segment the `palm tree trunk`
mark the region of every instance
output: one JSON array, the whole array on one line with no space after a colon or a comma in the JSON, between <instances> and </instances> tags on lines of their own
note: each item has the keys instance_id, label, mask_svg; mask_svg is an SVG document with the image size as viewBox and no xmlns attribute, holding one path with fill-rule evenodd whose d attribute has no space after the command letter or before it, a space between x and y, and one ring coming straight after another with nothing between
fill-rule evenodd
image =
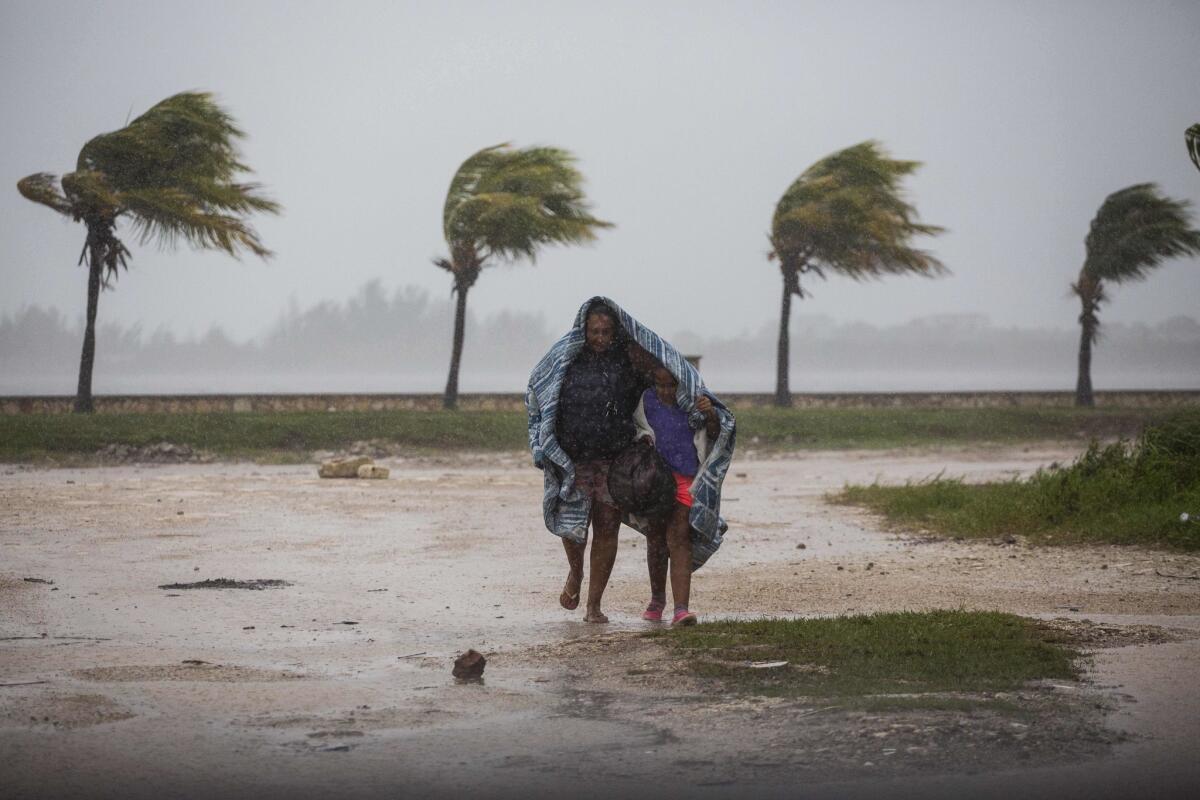
<instances>
[{"instance_id":1,"label":"palm tree trunk","mask_svg":"<svg viewBox=\"0 0 1200 800\"><path fill-rule=\"evenodd\" d=\"M1078 359L1078 371L1075 402L1076 407L1094 407L1094 401L1091 374L1092 346L1095 340L1099 324L1096 313L1103 299L1103 287L1101 281L1087 272L1085 268L1072 288L1080 299L1082 308L1079 320L1081 327L1081 335Z\"/></svg>"},{"instance_id":2,"label":"palm tree trunk","mask_svg":"<svg viewBox=\"0 0 1200 800\"><path fill-rule=\"evenodd\" d=\"M464 341L466 300L469 287L461 283L456 283L455 289L457 296L451 363L442 406L446 409L453 409L457 408L458 390L458 378Z\"/></svg>"},{"instance_id":3,"label":"palm tree trunk","mask_svg":"<svg viewBox=\"0 0 1200 800\"><path fill-rule=\"evenodd\" d=\"M1094 407L1094 398L1090 372L1091 364L1091 350L1097 325L1096 317L1088 308L1088 301L1084 299L1084 313L1080 316L1081 328L1081 337L1078 358L1078 372L1075 402L1076 407Z\"/></svg>"},{"instance_id":4,"label":"palm tree trunk","mask_svg":"<svg viewBox=\"0 0 1200 800\"><path fill-rule=\"evenodd\" d=\"M785 274L781 305L781 316L777 355L777 378L774 404L778 407L791 407L792 401L789 385L789 329L791 302L793 290L790 282Z\"/></svg>"},{"instance_id":5,"label":"palm tree trunk","mask_svg":"<svg viewBox=\"0 0 1200 800\"><path fill-rule=\"evenodd\" d=\"M92 390L92 380L95 352L95 327L103 266L99 245L93 244L89 248L89 263L86 318L76 397L73 410L77 413L92 413L94 409Z\"/></svg>"}]
</instances>

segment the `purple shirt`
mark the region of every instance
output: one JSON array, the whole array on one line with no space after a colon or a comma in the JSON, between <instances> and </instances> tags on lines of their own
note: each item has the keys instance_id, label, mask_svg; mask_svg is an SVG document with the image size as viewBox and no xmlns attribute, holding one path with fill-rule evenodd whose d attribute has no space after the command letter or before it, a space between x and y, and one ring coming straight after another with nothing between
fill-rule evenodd
<instances>
[{"instance_id":1,"label":"purple shirt","mask_svg":"<svg viewBox=\"0 0 1200 800\"><path fill-rule=\"evenodd\" d=\"M666 406L658 398L653 388L646 390L643 395L643 407L647 420L655 435L655 445L657 450L672 470L685 476L694 476L698 471L699 463L694 441L695 432L690 428L687 413L676 406Z\"/></svg>"}]
</instances>

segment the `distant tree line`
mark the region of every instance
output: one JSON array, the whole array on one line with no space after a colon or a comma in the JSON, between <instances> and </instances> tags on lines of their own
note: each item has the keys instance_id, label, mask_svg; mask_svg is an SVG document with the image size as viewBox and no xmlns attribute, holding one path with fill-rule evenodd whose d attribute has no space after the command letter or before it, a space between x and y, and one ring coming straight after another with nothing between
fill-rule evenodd
<instances>
[{"instance_id":1,"label":"distant tree line","mask_svg":"<svg viewBox=\"0 0 1200 800\"><path fill-rule=\"evenodd\" d=\"M433 391L451 351L447 332L456 316L454 301L410 286L389 291L375 279L343 303L323 302L304 309L291 306L262 334L249 340L235 340L216 327L195 337L180 337L169 331L106 323L98 326L98 365L114 386L187 387L191 391ZM1049 388L1061 386L1062 363L1070 359L1077 343L1070 328L1017 328L992 325L983 315L941 315L889 326L839 322L822 315L793 315L789 334L808 345L794 355L793 364L806 372L808 390L880 390L897 388L895 381L911 375L907 388ZM60 393L67 380L83 322L33 305L0 320L0 393ZM1200 321L1178 317L1153 326L1113 324L1107 327L1101 368L1106 377L1137 376L1137 385L1200 389L1194 365L1200 357ZM548 320L540 314L509 312L483 316L467 312L464 328L473 343L462 360L477 390L521 391L529 367L561 332L563 320ZM670 339L686 353L702 354L702 371L710 384L725 391L765 391L769 385L777 330L772 322L737 336L714 337L676 330ZM880 375L893 376L884 387L870 382ZM178 382L184 364L189 381Z\"/></svg>"}]
</instances>

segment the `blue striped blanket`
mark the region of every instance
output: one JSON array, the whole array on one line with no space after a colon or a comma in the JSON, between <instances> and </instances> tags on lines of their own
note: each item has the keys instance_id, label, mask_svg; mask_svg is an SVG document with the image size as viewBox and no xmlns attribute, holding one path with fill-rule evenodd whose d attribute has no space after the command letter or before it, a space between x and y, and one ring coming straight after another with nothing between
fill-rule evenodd
<instances>
[{"instance_id":1,"label":"blue striped blanket","mask_svg":"<svg viewBox=\"0 0 1200 800\"><path fill-rule=\"evenodd\" d=\"M532 371L525 400L528 417L528 437L534 465L544 471L543 509L545 524L550 532L579 543L586 541L591 501L574 487L575 467L557 441L555 433L560 390L568 367L584 346L586 311L594 302L603 302L616 311L626 334L667 368L678 381L677 405L688 413L691 426L697 430L704 422L703 416L695 407L695 400L701 393L710 398L720 420L720 432L715 441L710 441L707 456L700 454L701 466L691 488L694 500L690 513L692 533L693 569L699 569L720 546L728 527L719 514L721 487L733 455L736 435L734 415L705 387L697 370L668 343L607 298L596 296L582 305L571 329L553 345ZM623 522L645 533L647 527L644 519L627 516Z\"/></svg>"}]
</instances>

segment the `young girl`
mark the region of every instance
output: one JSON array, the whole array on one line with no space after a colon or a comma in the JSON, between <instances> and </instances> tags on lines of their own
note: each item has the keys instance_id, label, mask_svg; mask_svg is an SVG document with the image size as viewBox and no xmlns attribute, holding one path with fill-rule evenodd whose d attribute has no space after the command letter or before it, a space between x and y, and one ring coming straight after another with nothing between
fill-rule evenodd
<instances>
[{"instance_id":1,"label":"young girl","mask_svg":"<svg viewBox=\"0 0 1200 800\"><path fill-rule=\"evenodd\" d=\"M669 565L672 594L674 603L673 625L694 625L697 621L696 615L689 610L692 551L689 512L693 502L689 487L699 469L701 457L707 452L707 441L719 435L719 419L710 399L704 395L696 397L695 406L705 416L705 426L699 431L691 430L687 413L676 405L677 380L666 368L659 366L653 370L654 385L644 392L635 415L639 428L652 439L657 450L672 470L676 485L676 498L671 509L655 521L647 538L647 559L651 588L651 600L642 616L648 621L661 621L666 602L665 585Z\"/></svg>"}]
</instances>

